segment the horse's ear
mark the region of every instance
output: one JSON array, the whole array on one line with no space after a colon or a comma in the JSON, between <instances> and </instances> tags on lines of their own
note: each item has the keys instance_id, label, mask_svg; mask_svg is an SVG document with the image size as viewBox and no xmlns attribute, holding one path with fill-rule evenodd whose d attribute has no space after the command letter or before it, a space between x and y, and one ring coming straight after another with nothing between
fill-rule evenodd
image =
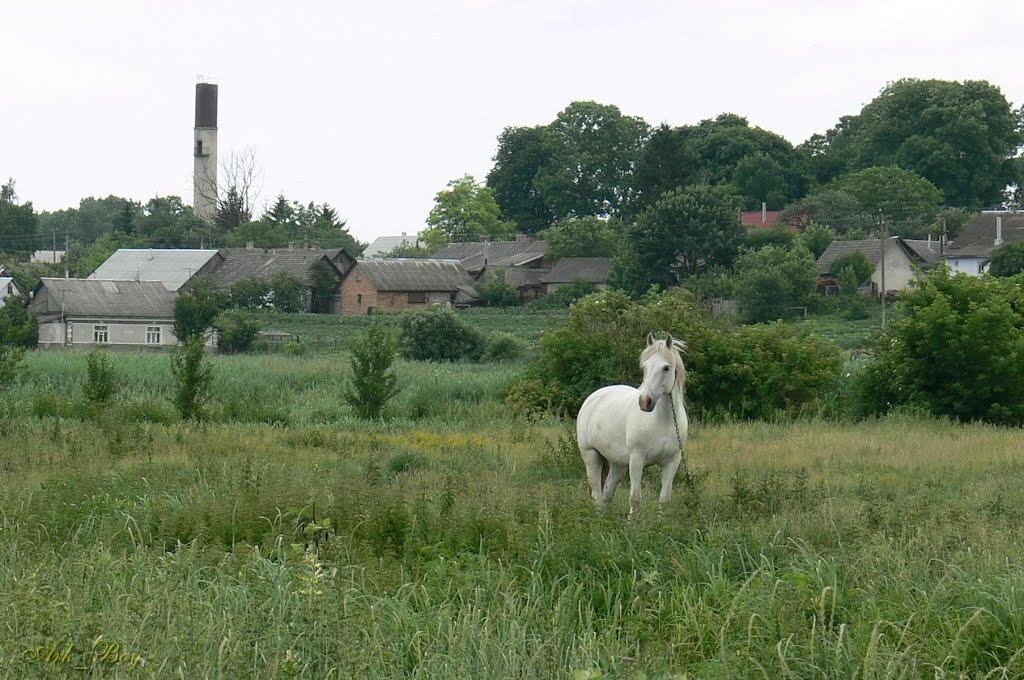
<instances>
[{"instance_id":1,"label":"horse's ear","mask_svg":"<svg viewBox=\"0 0 1024 680\"><path fill-rule=\"evenodd\" d=\"M653 333L649 332L647 338L647 346L649 346L653 345L655 341L654 340Z\"/></svg>"},{"instance_id":2,"label":"horse's ear","mask_svg":"<svg viewBox=\"0 0 1024 680\"><path fill-rule=\"evenodd\" d=\"M666 348L670 349L673 347L674 341L670 333L666 336L664 343L665 341L665 344Z\"/></svg>"}]
</instances>

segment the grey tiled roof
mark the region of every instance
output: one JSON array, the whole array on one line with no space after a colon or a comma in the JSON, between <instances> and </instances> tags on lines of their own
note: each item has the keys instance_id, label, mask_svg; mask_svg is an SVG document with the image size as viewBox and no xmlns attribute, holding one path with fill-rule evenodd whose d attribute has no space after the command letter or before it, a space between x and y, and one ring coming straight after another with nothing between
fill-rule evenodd
<instances>
[{"instance_id":1,"label":"grey tiled roof","mask_svg":"<svg viewBox=\"0 0 1024 680\"><path fill-rule=\"evenodd\" d=\"M925 240L903 239L904 243L910 247L924 262L929 263L935 262L941 259L940 250L940 243L936 240Z\"/></svg>"},{"instance_id":2,"label":"grey tiled roof","mask_svg":"<svg viewBox=\"0 0 1024 680\"><path fill-rule=\"evenodd\" d=\"M544 257L550 248L546 242L538 240L525 240L523 241L509 241L450 243L432 254L432 258L449 259L456 259L462 262L464 268L470 272L478 272L483 270L485 266L501 268L524 265Z\"/></svg>"},{"instance_id":3,"label":"grey tiled roof","mask_svg":"<svg viewBox=\"0 0 1024 680\"><path fill-rule=\"evenodd\" d=\"M409 258L388 258L386 259L360 259L348 275L368 276L378 291L407 291L454 292L473 285L472 279L457 260Z\"/></svg>"},{"instance_id":4,"label":"grey tiled roof","mask_svg":"<svg viewBox=\"0 0 1024 680\"><path fill-rule=\"evenodd\" d=\"M412 245L416 243L417 238L416 234L410 235L403 234L398 236L382 236L377 238L367 246L362 255L367 258L378 257L382 257L404 243Z\"/></svg>"},{"instance_id":5,"label":"grey tiled roof","mask_svg":"<svg viewBox=\"0 0 1024 680\"><path fill-rule=\"evenodd\" d=\"M991 212L986 212L977 215L967 223L959 236L951 242L947 257L988 257L995 250L996 224L997 213ZM1009 243L1024 241L1024 213L1014 213L1007 212L998 214L1002 217L1002 235L1003 243Z\"/></svg>"},{"instance_id":6,"label":"grey tiled roof","mask_svg":"<svg viewBox=\"0 0 1024 680\"><path fill-rule=\"evenodd\" d=\"M291 275L306 284L310 283L311 266L317 261L323 259L329 260L338 253L338 249L326 250L309 248L283 249L263 249L229 248L219 251L224 260L212 271L211 278L218 288L227 288L241 280L255 278L265 281L278 274Z\"/></svg>"},{"instance_id":7,"label":"grey tiled roof","mask_svg":"<svg viewBox=\"0 0 1024 680\"><path fill-rule=\"evenodd\" d=\"M175 294L157 281L42 278L35 291L28 309L43 321L59 316L63 312L66 316L112 318L173 319Z\"/></svg>"},{"instance_id":8,"label":"grey tiled roof","mask_svg":"<svg viewBox=\"0 0 1024 680\"><path fill-rule=\"evenodd\" d=\"M543 276L547 274L550 270L541 268L521 267L510 267L503 269L488 267L483 274L484 281L492 281L500 272L504 273L505 281L509 286L516 288L521 288L541 285Z\"/></svg>"},{"instance_id":9,"label":"grey tiled roof","mask_svg":"<svg viewBox=\"0 0 1024 680\"><path fill-rule=\"evenodd\" d=\"M881 239L866 239L864 240L833 240L828 247L817 260L817 265L820 273L824 274L831 273L831 265L835 260L844 255L854 252L862 252L873 266L877 266L880 259L881 247ZM890 237L890 243L889 247L901 249L911 261L921 264L926 261L915 250L905 243L901 237Z\"/></svg>"},{"instance_id":10,"label":"grey tiled roof","mask_svg":"<svg viewBox=\"0 0 1024 680\"><path fill-rule=\"evenodd\" d=\"M98 280L124 280L161 281L168 290L176 291L219 255L217 250L180 249L118 249L87 278Z\"/></svg>"},{"instance_id":11,"label":"grey tiled roof","mask_svg":"<svg viewBox=\"0 0 1024 680\"><path fill-rule=\"evenodd\" d=\"M612 258L604 257L589 257L587 258L564 258L558 261L552 268L549 273L540 278L545 283L567 283L580 278L590 283L597 284L605 282L612 267Z\"/></svg>"}]
</instances>

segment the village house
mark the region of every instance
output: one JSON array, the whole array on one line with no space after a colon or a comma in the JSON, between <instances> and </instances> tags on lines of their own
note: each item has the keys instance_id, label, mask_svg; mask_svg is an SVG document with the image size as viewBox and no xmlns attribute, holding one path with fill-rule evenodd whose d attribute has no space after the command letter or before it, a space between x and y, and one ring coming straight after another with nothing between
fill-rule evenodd
<instances>
[{"instance_id":1,"label":"village house","mask_svg":"<svg viewBox=\"0 0 1024 680\"><path fill-rule=\"evenodd\" d=\"M979 276L987 269L993 252L1004 244L1024 241L1024 214L1013 211L985 211L971 219L964 227L960 235L953 240L943 258L952 271L964 273L974 276Z\"/></svg>"},{"instance_id":2,"label":"village house","mask_svg":"<svg viewBox=\"0 0 1024 680\"><path fill-rule=\"evenodd\" d=\"M881 239L867 239L863 240L833 240L816 262L821 276L818 286L827 290L837 285L836 276L837 272L832 271L832 265L840 257L855 252L861 252L873 267L870 283L871 293L878 295L882 289L882 269L878 266L881 261L882 243ZM916 273L914 268L921 268L927 264L926 260L901 237L890 237L885 248L885 291L903 291L911 288Z\"/></svg>"},{"instance_id":3,"label":"village house","mask_svg":"<svg viewBox=\"0 0 1024 680\"><path fill-rule=\"evenodd\" d=\"M28 309L39 323L39 346L46 348L101 346L120 349L160 349L178 343L173 331L175 294L158 281L151 281L43 278L35 289Z\"/></svg>"},{"instance_id":4,"label":"village house","mask_svg":"<svg viewBox=\"0 0 1024 680\"><path fill-rule=\"evenodd\" d=\"M94 280L111 280L160 281L169 291L176 292L199 277L210 275L223 259L218 250L184 249L118 249L87 278Z\"/></svg>"},{"instance_id":5,"label":"village house","mask_svg":"<svg viewBox=\"0 0 1024 680\"><path fill-rule=\"evenodd\" d=\"M341 248L332 249L298 248L264 249L248 246L244 248L228 248L219 251L220 260L210 273L209 279L219 291L227 291L238 282L250 279L268 282L280 275L293 277L309 289L313 284L313 266L318 262L323 262L336 279L327 309L315 310L325 313L340 313L340 284L344 275L356 261Z\"/></svg>"},{"instance_id":6,"label":"village house","mask_svg":"<svg viewBox=\"0 0 1024 680\"><path fill-rule=\"evenodd\" d=\"M4 306L6 299L13 296L21 295L22 292L13 278L2 269L0 269L0 309Z\"/></svg>"},{"instance_id":7,"label":"village house","mask_svg":"<svg viewBox=\"0 0 1024 680\"><path fill-rule=\"evenodd\" d=\"M543 275L539 278L545 287L545 293L549 294L561 287L576 280L582 280L593 285L599 290L603 290L606 286L606 282L612 268L612 258L606 257L583 257L579 258L564 258L558 261L547 274Z\"/></svg>"},{"instance_id":8,"label":"village house","mask_svg":"<svg viewBox=\"0 0 1024 680\"><path fill-rule=\"evenodd\" d=\"M36 250L30 257L30 263L49 263L53 264L63 262L65 255L65 250Z\"/></svg>"},{"instance_id":9,"label":"village house","mask_svg":"<svg viewBox=\"0 0 1024 680\"><path fill-rule=\"evenodd\" d=\"M395 313L411 309L425 308L431 305L467 305L476 300L473 280L457 260L406 258L358 259L345 274L340 285L340 310L342 314L365 314L373 312Z\"/></svg>"}]
</instances>

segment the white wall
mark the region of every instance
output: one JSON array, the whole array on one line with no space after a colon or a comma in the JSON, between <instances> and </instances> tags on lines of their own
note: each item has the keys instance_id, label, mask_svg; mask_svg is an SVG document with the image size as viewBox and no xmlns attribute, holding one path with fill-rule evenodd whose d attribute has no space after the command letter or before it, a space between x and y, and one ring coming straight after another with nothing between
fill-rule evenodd
<instances>
[{"instance_id":1,"label":"white wall","mask_svg":"<svg viewBox=\"0 0 1024 680\"><path fill-rule=\"evenodd\" d=\"M910 259L898 244L890 242L885 245L885 289L890 290L906 290L911 287L910 282L915 276ZM881 275L881 267L877 265L871 279L877 291L882 292Z\"/></svg>"},{"instance_id":2,"label":"white wall","mask_svg":"<svg viewBox=\"0 0 1024 680\"><path fill-rule=\"evenodd\" d=\"M973 257L962 257L958 258L955 257L944 260L953 273L964 273L975 277L980 276L984 269L983 265L984 259Z\"/></svg>"},{"instance_id":3,"label":"white wall","mask_svg":"<svg viewBox=\"0 0 1024 680\"><path fill-rule=\"evenodd\" d=\"M96 325L106 325L108 330L108 342L102 346L120 347L159 348L177 345L177 340L173 333L173 323L168 321L89 320L85 321L73 320L66 323L54 321L39 324L39 345L44 346L63 346L66 341L65 335L70 327L70 347L86 347L94 344L94 331ZM146 344L147 330L151 326L158 326L161 330L161 340L159 344Z\"/></svg>"}]
</instances>

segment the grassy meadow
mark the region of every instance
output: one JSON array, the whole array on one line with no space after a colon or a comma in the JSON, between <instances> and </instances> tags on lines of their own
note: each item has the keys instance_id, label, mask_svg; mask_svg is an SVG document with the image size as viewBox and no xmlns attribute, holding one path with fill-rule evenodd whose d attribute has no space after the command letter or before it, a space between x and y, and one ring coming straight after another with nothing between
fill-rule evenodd
<instances>
[{"instance_id":1,"label":"grassy meadow","mask_svg":"<svg viewBox=\"0 0 1024 680\"><path fill-rule=\"evenodd\" d=\"M1023 439L1019 430L901 417L858 423L694 423L687 453L698 480L691 491L680 482L671 506L657 510L655 473L646 475L644 512L628 523L625 489L606 510L588 501L582 464L562 420L524 420L508 412L502 399L522 364L397 364L402 389L383 422L356 421L342 399L348 372L346 354L214 356L215 389L205 423L181 423L170 404L169 357L155 354L113 354L122 389L107 409L92 409L82 400L85 355L32 352L22 382L0 396L0 652L5 677L62 676L76 664L96 677L438 677L943 678L1024 677Z\"/></svg>"}]
</instances>

